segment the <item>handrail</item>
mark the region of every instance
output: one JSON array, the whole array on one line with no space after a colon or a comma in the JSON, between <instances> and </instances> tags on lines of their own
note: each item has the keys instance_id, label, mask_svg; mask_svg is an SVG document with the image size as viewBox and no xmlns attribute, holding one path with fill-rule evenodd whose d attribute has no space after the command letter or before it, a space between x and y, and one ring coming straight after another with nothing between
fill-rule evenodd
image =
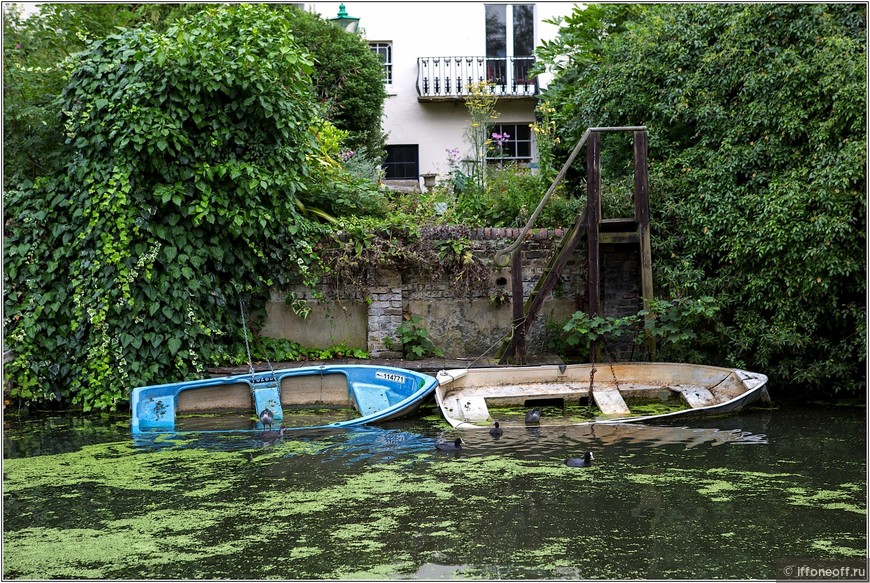
<instances>
[{"instance_id":1,"label":"handrail","mask_svg":"<svg viewBox=\"0 0 870 583\"><path fill-rule=\"evenodd\" d=\"M586 130L577 143L560 171L534 211L514 243L504 249L497 251L494 257L495 264L500 267L506 267L510 261L510 255L520 246L546 203L558 185L564 178L569 168L592 132L637 131L647 131L646 126L626 126L622 127L591 127Z\"/></svg>"},{"instance_id":2,"label":"handrail","mask_svg":"<svg viewBox=\"0 0 870 583\"><path fill-rule=\"evenodd\" d=\"M489 92L501 97L532 98L540 92L537 77L533 77L528 73L536 61L534 56L491 57L478 55L466 56L418 57L416 85L418 100L448 100L463 99L471 96L471 89L478 83L490 82Z\"/></svg>"}]
</instances>

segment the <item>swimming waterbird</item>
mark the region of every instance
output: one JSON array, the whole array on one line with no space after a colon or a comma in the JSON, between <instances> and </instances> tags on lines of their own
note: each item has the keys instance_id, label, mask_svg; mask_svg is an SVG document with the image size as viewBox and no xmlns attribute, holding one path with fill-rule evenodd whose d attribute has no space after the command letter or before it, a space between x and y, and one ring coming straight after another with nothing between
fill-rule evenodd
<instances>
[{"instance_id":1,"label":"swimming waterbird","mask_svg":"<svg viewBox=\"0 0 870 583\"><path fill-rule=\"evenodd\" d=\"M266 441L270 441L279 439L283 439L286 429L287 428L282 427L277 431L265 431L260 435L260 439Z\"/></svg>"},{"instance_id":2,"label":"swimming waterbird","mask_svg":"<svg viewBox=\"0 0 870 583\"><path fill-rule=\"evenodd\" d=\"M532 423L539 423L541 418L541 409L536 408L527 412L525 418L525 423L529 424Z\"/></svg>"},{"instance_id":3,"label":"swimming waterbird","mask_svg":"<svg viewBox=\"0 0 870 583\"><path fill-rule=\"evenodd\" d=\"M461 438L456 438L453 443L445 442L437 442L435 446L437 450L445 452L462 452L462 442Z\"/></svg>"},{"instance_id":4,"label":"swimming waterbird","mask_svg":"<svg viewBox=\"0 0 870 583\"><path fill-rule=\"evenodd\" d=\"M503 434L503 429L500 428L498 420L494 422L494 427L489 430L489 433L492 437L497 438L501 437Z\"/></svg>"},{"instance_id":5,"label":"swimming waterbird","mask_svg":"<svg viewBox=\"0 0 870 583\"><path fill-rule=\"evenodd\" d=\"M593 455L591 451L587 451L583 458L578 458L570 457L565 460L565 464L571 467L588 467L592 465Z\"/></svg>"}]
</instances>

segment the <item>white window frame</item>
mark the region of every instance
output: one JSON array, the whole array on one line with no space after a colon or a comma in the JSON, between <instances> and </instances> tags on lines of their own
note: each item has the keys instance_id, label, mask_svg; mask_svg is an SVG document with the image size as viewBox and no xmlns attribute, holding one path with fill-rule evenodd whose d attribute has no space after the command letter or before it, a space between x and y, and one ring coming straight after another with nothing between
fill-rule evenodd
<instances>
[{"instance_id":1,"label":"white window frame","mask_svg":"<svg viewBox=\"0 0 870 583\"><path fill-rule=\"evenodd\" d=\"M392 41L369 41L368 43L371 50L380 56L383 54L380 49L385 49L387 51L383 60L384 72L384 86L388 88L392 87L394 83L394 74L393 45Z\"/></svg>"},{"instance_id":2,"label":"white window frame","mask_svg":"<svg viewBox=\"0 0 870 583\"><path fill-rule=\"evenodd\" d=\"M510 136L507 142L511 142L510 148L515 150L519 142L528 143L529 155L520 157L511 155L507 156L493 156L488 153L485 159L488 164L507 163L514 163L523 165L527 165L535 161L536 153L536 149L534 139L534 133L529 126L532 122L498 122L488 125L487 133L487 137L491 139L491 134L498 128L503 134L507 129ZM519 133L519 128L523 128L523 134L527 129L529 133L528 139L518 140L517 134ZM498 148L494 142L491 147Z\"/></svg>"}]
</instances>

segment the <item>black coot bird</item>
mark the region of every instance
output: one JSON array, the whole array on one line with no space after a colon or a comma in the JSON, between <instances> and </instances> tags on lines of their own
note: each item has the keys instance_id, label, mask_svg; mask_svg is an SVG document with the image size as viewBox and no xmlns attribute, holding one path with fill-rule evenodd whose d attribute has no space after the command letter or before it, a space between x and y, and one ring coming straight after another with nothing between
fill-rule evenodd
<instances>
[{"instance_id":1,"label":"black coot bird","mask_svg":"<svg viewBox=\"0 0 870 583\"><path fill-rule=\"evenodd\" d=\"M503 429L500 428L498 420L494 422L494 427L489 430L489 433L492 437L497 438L501 437L503 434Z\"/></svg>"},{"instance_id":2,"label":"black coot bird","mask_svg":"<svg viewBox=\"0 0 870 583\"><path fill-rule=\"evenodd\" d=\"M437 442L435 446L437 450L445 452L461 452L462 448L461 444L463 443L461 438L456 438L453 443L445 442Z\"/></svg>"},{"instance_id":3,"label":"black coot bird","mask_svg":"<svg viewBox=\"0 0 870 583\"><path fill-rule=\"evenodd\" d=\"M270 409L266 408L260 413L259 419L264 427L268 426L270 430L274 421L274 416Z\"/></svg>"},{"instance_id":4,"label":"black coot bird","mask_svg":"<svg viewBox=\"0 0 870 583\"><path fill-rule=\"evenodd\" d=\"M527 411L525 418L525 423L530 424L539 423L541 418L541 410L537 408Z\"/></svg>"},{"instance_id":5,"label":"black coot bird","mask_svg":"<svg viewBox=\"0 0 870 583\"><path fill-rule=\"evenodd\" d=\"M591 451L587 451L583 458L576 458L570 457L565 460L565 464L571 467L588 467L592 465L592 461L594 458Z\"/></svg>"}]
</instances>

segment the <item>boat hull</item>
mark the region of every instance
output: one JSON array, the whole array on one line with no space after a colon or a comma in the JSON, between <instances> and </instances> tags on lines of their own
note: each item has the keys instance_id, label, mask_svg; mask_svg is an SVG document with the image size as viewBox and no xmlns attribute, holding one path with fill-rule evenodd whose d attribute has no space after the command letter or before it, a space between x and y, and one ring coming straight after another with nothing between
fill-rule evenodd
<instances>
[{"instance_id":1,"label":"boat hull","mask_svg":"<svg viewBox=\"0 0 870 583\"><path fill-rule=\"evenodd\" d=\"M266 407L274 414L274 429L284 428L288 430L347 427L392 420L412 414L434 390L438 382L430 375L393 367L351 364L304 367L140 387L133 390L131 397L132 422L131 427L133 434L185 432L178 425L179 416L202 416L207 422L200 424L196 431L232 431L265 429L256 419ZM349 411L349 418L335 421L312 421L312 417L296 416L291 413L307 408L338 409ZM233 429L221 429L219 422L207 429L209 415L219 418L223 414L229 417L232 411L241 419ZM302 419L301 424L294 424L295 419Z\"/></svg>"},{"instance_id":2,"label":"boat hull","mask_svg":"<svg viewBox=\"0 0 870 583\"><path fill-rule=\"evenodd\" d=\"M445 370L438 373L439 386L435 389L435 398L446 420L454 427L462 429L487 428L497 419L503 427L507 420L491 416L490 409L501 407L530 407L538 403L586 404L594 407L597 412L593 418L579 420L575 417L560 415L544 416L540 425L582 425L596 423L652 422L667 419L718 415L736 412L760 398L766 398L767 375L737 369L678 363L634 363L556 365ZM641 403L675 404L678 410L649 414L632 411L633 406L642 410Z\"/></svg>"}]
</instances>

